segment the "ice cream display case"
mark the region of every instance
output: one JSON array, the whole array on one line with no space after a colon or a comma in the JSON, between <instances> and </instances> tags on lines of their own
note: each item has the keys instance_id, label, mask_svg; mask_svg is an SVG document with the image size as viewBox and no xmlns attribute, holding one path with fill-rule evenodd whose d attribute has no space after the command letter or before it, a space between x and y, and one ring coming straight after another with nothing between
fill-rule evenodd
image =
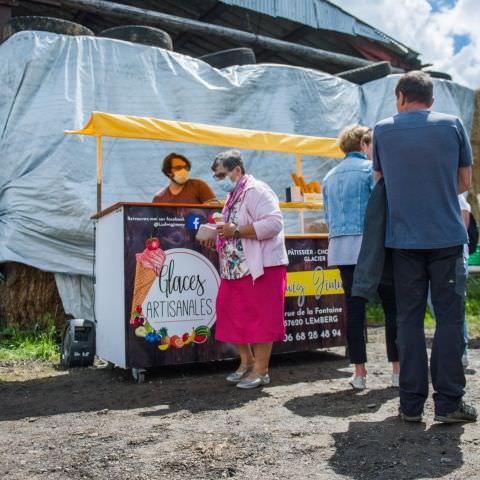
<instances>
[{"instance_id":1,"label":"ice cream display case","mask_svg":"<svg viewBox=\"0 0 480 480\"><path fill-rule=\"evenodd\" d=\"M95 215L96 229L95 292L96 352L99 357L123 368L131 369L135 381L143 381L145 369L159 366L235 358L237 354L231 345L215 341L215 301L220 282L217 253L201 245L196 238L200 225L212 222L214 213L221 211L219 207L191 205L138 203L118 203ZM303 222L307 213L301 217L302 226L295 225L299 210L309 210L304 207L281 204L285 218L293 217L285 239L289 258L285 312L286 335L284 341L274 345L274 352L289 352L345 345L345 311L343 291L338 270L327 268L328 237L321 233L296 233L305 230Z\"/></svg>"}]
</instances>

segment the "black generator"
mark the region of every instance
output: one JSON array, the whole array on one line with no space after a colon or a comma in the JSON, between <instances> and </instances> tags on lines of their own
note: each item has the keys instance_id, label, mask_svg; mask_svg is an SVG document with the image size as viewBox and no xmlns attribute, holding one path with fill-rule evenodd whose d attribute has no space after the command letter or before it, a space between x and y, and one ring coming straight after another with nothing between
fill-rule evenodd
<instances>
[{"instance_id":1,"label":"black generator","mask_svg":"<svg viewBox=\"0 0 480 480\"><path fill-rule=\"evenodd\" d=\"M60 366L65 369L73 367L84 367L93 365L95 353L95 325L92 321L81 319L73 319L66 322L61 348L60 361Z\"/></svg>"}]
</instances>

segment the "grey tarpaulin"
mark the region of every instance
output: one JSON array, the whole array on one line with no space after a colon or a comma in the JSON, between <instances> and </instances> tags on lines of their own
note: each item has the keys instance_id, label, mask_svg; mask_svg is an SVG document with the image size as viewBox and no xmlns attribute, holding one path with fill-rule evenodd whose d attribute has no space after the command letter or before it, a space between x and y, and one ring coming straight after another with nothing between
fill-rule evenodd
<instances>
[{"instance_id":1,"label":"grey tarpaulin","mask_svg":"<svg viewBox=\"0 0 480 480\"><path fill-rule=\"evenodd\" d=\"M96 147L94 138L64 135L63 130L81 128L94 110L263 130L323 136L336 136L342 127L362 120L371 125L385 113L392 114L394 78L376 81L373 88L368 84L363 88L327 74L308 69L276 65L253 65L216 70L202 61L164 50L105 38L64 36L43 32L19 32L0 46L0 163L0 262L16 261L55 273L58 287L66 312L78 317L92 318L93 223L89 218L96 209ZM105 138L104 143L103 207L118 201L149 201L154 193L167 183L160 170L161 160L170 151L181 152L193 160L193 176L211 180L210 163L218 148L185 144ZM247 170L270 184L282 200L295 166L294 158L286 155L245 151ZM473 102L466 101L473 92L443 80L435 94L447 111L458 113L469 126L473 113ZM334 163L332 159L305 158L304 175L309 180L321 178Z\"/></svg>"},{"instance_id":2,"label":"grey tarpaulin","mask_svg":"<svg viewBox=\"0 0 480 480\"><path fill-rule=\"evenodd\" d=\"M396 84L401 75L391 75L385 78L373 81L363 85L362 89L364 101L361 114L362 122L369 126L374 126L377 121L392 115L396 113L395 99L394 92ZM453 114L461 118L469 133L472 127L475 98L475 92L469 88L461 86L450 81L434 79L434 102L433 109L443 113Z\"/></svg>"}]
</instances>

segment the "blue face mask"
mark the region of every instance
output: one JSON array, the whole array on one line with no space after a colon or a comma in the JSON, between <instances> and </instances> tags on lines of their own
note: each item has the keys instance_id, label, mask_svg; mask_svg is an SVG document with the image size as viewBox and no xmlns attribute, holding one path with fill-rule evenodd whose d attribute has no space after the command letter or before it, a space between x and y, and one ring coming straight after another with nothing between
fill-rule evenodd
<instances>
[{"instance_id":1,"label":"blue face mask","mask_svg":"<svg viewBox=\"0 0 480 480\"><path fill-rule=\"evenodd\" d=\"M235 188L238 182L234 182L227 176L221 180L217 181L219 186L224 192L228 193L232 192Z\"/></svg>"}]
</instances>

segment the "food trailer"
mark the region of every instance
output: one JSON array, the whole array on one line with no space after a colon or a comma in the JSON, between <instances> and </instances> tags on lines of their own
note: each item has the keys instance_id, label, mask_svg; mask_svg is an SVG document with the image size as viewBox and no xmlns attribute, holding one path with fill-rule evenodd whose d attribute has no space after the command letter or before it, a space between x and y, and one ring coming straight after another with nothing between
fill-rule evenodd
<instances>
[{"instance_id":1,"label":"food trailer","mask_svg":"<svg viewBox=\"0 0 480 480\"><path fill-rule=\"evenodd\" d=\"M95 136L97 143L97 213L93 217L96 224L95 291L96 352L99 357L120 367L131 369L134 380L142 383L146 369L159 366L235 358L237 354L231 345L215 341L215 301L220 282L217 253L201 245L195 237L201 224L208 223L214 213L222 210L219 204L200 205L123 202L102 209L102 137L108 137L185 142L224 147L295 154L297 178L301 176L301 155L341 158L341 154L334 139L275 133L94 112L84 129L65 133ZM285 239L289 260L285 306L285 341L274 344L274 352L290 352L345 345L346 337L345 303L339 270L327 267L328 237L327 233L305 233L305 212L321 212L321 203L281 202L280 206L285 213L294 212L298 219L298 232L286 234Z\"/></svg>"}]
</instances>

